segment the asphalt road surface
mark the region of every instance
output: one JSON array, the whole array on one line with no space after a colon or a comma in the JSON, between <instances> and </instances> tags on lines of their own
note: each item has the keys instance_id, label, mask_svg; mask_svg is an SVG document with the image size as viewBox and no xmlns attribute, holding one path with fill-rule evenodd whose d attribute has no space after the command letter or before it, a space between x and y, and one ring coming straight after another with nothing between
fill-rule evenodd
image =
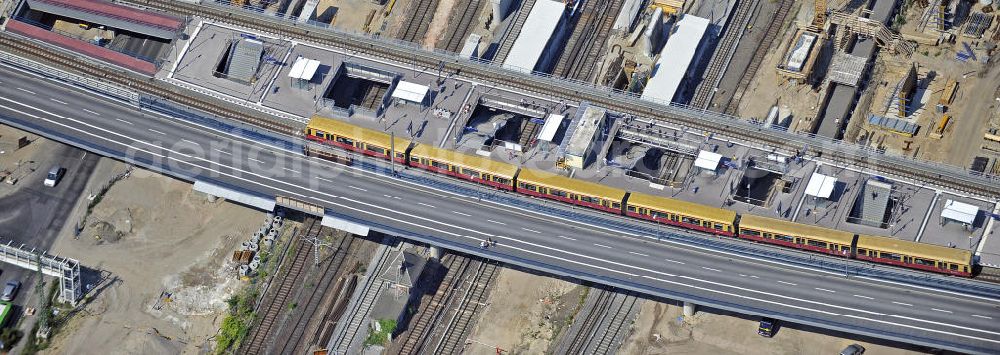
<instances>
[{"instance_id":1,"label":"asphalt road surface","mask_svg":"<svg viewBox=\"0 0 1000 355\"><path fill-rule=\"evenodd\" d=\"M969 352L995 353L1000 347L1000 300L981 298L788 266L676 243L661 242L647 235L625 233L596 225L458 195L371 172L304 157L300 153L263 145L232 134L150 114L140 114L136 109L71 89L51 81L0 67L0 120L86 144L114 155L121 155L181 177L238 187L271 196L283 195L323 206L334 213L363 221L378 228L402 231L403 235L524 265L675 299L711 302L715 307L753 314L766 314L828 328ZM487 237L499 241L496 247L481 251L477 245ZM482 193L500 193L483 188Z\"/></svg>"}]
</instances>

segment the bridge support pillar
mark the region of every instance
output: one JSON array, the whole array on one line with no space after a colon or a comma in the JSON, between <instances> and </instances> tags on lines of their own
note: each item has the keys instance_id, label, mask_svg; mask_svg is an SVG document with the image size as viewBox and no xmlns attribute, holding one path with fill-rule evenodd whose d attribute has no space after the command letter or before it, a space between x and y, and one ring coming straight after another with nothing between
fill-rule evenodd
<instances>
[{"instance_id":1,"label":"bridge support pillar","mask_svg":"<svg viewBox=\"0 0 1000 355\"><path fill-rule=\"evenodd\" d=\"M687 317L693 316L696 312L696 307L697 305L691 302L683 302L683 314L686 318Z\"/></svg>"},{"instance_id":2,"label":"bridge support pillar","mask_svg":"<svg viewBox=\"0 0 1000 355\"><path fill-rule=\"evenodd\" d=\"M213 195L209 194L205 194L206 197L208 201L213 203L217 201L218 200L218 196Z\"/></svg>"},{"instance_id":3,"label":"bridge support pillar","mask_svg":"<svg viewBox=\"0 0 1000 355\"><path fill-rule=\"evenodd\" d=\"M435 260L440 261L444 254L444 249L440 247L435 246L431 246L430 250L432 258Z\"/></svg>"}]
</instances>

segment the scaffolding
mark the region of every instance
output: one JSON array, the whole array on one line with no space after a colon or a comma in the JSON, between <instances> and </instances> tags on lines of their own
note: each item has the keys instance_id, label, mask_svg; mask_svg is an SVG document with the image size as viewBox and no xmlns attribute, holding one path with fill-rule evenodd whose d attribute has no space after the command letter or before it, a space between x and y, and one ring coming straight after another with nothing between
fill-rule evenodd
<instances>
[{"instance_id":1,"label":"scaffolding","mask_svg":"<svg viewBox=\"0 0 1000 355\"><path fill-rule=\"evenodd\" d=\"M830 13L830 23L836 24L841 28L845 29L845 33L854 34L874 38L880 47L890 48L894 53L908 56L912 55L915 50L915 44L909 41L904 40L900 35L893 32L881 22L869 18L847 13L834 11Z\"/></svg>"}]
</instances>

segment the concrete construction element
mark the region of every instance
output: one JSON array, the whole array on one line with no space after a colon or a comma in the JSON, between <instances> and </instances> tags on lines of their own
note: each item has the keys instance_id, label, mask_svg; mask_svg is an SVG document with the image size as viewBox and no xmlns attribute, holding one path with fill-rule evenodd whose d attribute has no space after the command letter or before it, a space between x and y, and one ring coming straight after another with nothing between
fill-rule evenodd
<instances>
[{"instance_id":1,"label":"concrete construction element","mask_svg":"<svg viewBox=\"0 0 1000 355\"><path fill-rule=\"evenodd\" d=\"M568 143L564 156L566 160L566 165L572 167L580 169L585 168L592 159L597 149L603 145L603 140L598 138L600 138L605 126L607 110L603 108L593 106L589 106L584 110L580 111L580 117L576 120L576 124Z\"/></svg>"}]
</instances>

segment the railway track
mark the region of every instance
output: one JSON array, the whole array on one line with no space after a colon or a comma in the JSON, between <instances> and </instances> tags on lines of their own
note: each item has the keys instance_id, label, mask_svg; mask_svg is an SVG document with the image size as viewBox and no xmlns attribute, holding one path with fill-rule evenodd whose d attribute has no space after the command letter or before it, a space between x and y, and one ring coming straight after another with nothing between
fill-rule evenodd
<instances>
[{"instance_id":1,"label":"railway track","mask_svg":"<svg viewBox=\"0 0 1000 355\"><path fill-rule=\"evenodd\" d=\"M703 109L708 108L716 88L733 56L741 38L753 16L753 10L756 6L758 0L739 0L736 11L727 23L722 39L716 47L715 52L703 74L702 79L691 100L691 106Z\"/></svg>"},{"instance_id":2,"label":"railway track","mask_svg":"<svg viewBox=\"0 0 1000 355\"><path fill-rule=\"evenodd\" d=\"M283 310L287 309L288 301L299 282L299 279L308 263L313 260L312 255L313 248L309 248L306 239L318 235L322 227L319 220L314 218L310 218L305 221L306 228L303 237L297 238L296 247L293 251L295 255L286 269L280 264L278 270L285 270L284 274L280 272L274 276L277 280L277 284L272 283L273 293L269 291L263 298L264 302L257 308L256 315L261 320L251 328L245 342L241 345L239 353L244 354L261 354L268 353L268 341L276 323Z\"/></svg>"},{"instance_id":3,"label":"railway track","mask_svg":"<svg viewBox=\"0 0 1000 355\"><path fill-rule=\"evenodd\" d=\"M784 28L785 19L791 8L794 2L793 0L781 0L779 7L771 22L769 23L760 45L755 52L736 89L725 110L725 114L735 115L738 106L761 64L764 58L772 49L775 39L779 36L779 31Z\"/></svg>"},{"instance_id":4,"label":"railway track","mask_svg":"<svg viewBox=\"0 0 1000 355\"><path fill-rule=\"evenodd\" d=\"M439 324L447 308L459 294L456 290L468 272L473 261L471 258L452 254L448 254L443 257L441 266L447 273L440 279L440 283L433 297L427 302L427 307L419 312L409 323L409 328L398 351L390 351L390 354L398 354L405 355L426 353L425 348L429 342L435 325Z\"/></svg>"},{"instance_id":5,"label":"railway track","mask_svg":"<svg viewBox=\"0 0 1000 355\"><path fill-rule=\"evenodd\" d=\"M617 15L620 11L624 2L615 0L597 0L595 1L585 1L583 10L577 23L577 28L567 42L567 46L553 70L553 75L592 83L596 75L595 70L601 57L606 42Z\"/></svg>"},{"instance_id":6,"label":"railway track","mask_svg":"<svg viewBox=\"0 0 1000 355\"><path fill-rule=\"evenodd\" d=\"M497 263L485 260L480 260L478 266L469 286L452 318L445 329L442 337L438 343L433 353L438 355L447 354L461 354L464 348L464 343L474 323L476 315L487 306L486 302L489 287L495 279L499 268Z\"/></svg>"},{"instance_id":7,"label":"railway track","mask_svg":"<svg viewBox=\"0 0 1000 355\"><path fill-rule=\"evenodd\" d=\"M418 41L422 41L433 18L439 0L413 0L408 9L412 15L399 31L396 37L402 40L420 44Z\"/></svg>"},{"instance_id":8,"label":"railway track","mask_svg":"<svg viewBox=\"0 0 1000 355\"><path fill-rule=\"evenodd\" d=\"M578 327L571 327L575 331L569 339L560 343L556 353L577 354L614 354L616 349L616 340L620 341L620 337L628 324L633 309L638 301L636 296L616 289L592 288L598 292L596 296L593 296L594 302L588 302L582 318L577 318L580 323Z\"/></svg>"},{"instance_id":9,"label":"railway track","mask_svg":"<svg viewBox=\"0 0 1000 355\"><path fill-rule=\"evenodd\" d=\"M451 55L425 51L360 35L319 29L233 8L224 8L216 4L201 5L175 1L129 0L131 4L183 16L198 16L264 33L340 48L348 48L370 56L416 67L440 68L445 73L460 73L465 78L496 83L512 89L556 97L569 97L630 115L660 120L711 134L718 138L739 140L766 150L787 153L799 152L857 168L934 184L962 192L989 197L1000 196L1000 177L973 174L955 167L894 155L886 155L879 151L849 143L828 140L823 138L775 130L732 117L720 116L716 113L671 106L640 100L638 96L609 92L607 88L512 72L474 62L462 61ZM792 0L784 0L768 31L776 34L782 25L778 18L785 18ZM56 51L47 49L28 57L33 58ZM177 92L178 102L192 94ZM108 71L89 74L98 77L106 77ZM753 72L760 64L759 59L752 62ZM17 49L7 45L0 47L13 52ZM769 46L762 46L764 52L769 51ZM775 35L767 35L772 41Z\"/></svg>"},{"instance_id":10,"label":"railway track","mask_svg":"<svg viewBox=\"0 0 1000 355\"><path fill-rule=\"evenodd\" d=\"M468 0L466 6L459 5L456 10L452 13L452 17L449 22L455 23L457 19L453 16L458 16L457 21L457 25L452 27L450 33L443 41L439 42L438 48L451 52L459 52L462 48L467 35L472 27L474 21L478 19L482 2L482 0Z\"/></svg>"},{"instance_id":11,"label":"railway track","mask_svg":"<svg viewBox=\"0 0 1000 355\"><path fill-rule=\"evenodd\" d=\"M311 350L309 346L316 343L317 338L315 334L320 325L313 321L315 315L325 313L327 307L335 295L327 292L336 280L336 275L341 272L348 257L356 248L357 238L345 233L338 233L339 237L334 243L333 247L334 253L328 256L321 264L322 273L308 282L314 286L302 290L308 294L297 297L297 306L294 313L283 323L276 333L276 340L281 341L280 346L276 346L271 353L286 354L304 354Z\"/></svg>"}]
</instances>

